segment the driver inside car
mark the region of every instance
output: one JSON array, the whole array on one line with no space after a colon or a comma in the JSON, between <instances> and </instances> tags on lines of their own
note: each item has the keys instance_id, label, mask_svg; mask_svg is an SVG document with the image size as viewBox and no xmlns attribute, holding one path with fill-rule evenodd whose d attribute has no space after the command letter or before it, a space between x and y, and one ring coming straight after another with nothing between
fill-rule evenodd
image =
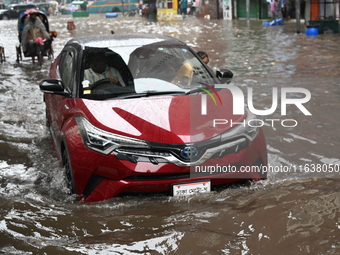
<instances>
[{"instance_id":1,"label":"driver inside car","mask_svg":"<svg viewBox=\"0 0 340 255\"><path fill-rule=\"evenodd\" d=\"M120 74L118 70L115 68L107 65L105 59L105 54L106 53L103 52L99 53L92 53L89 57L90 68L86 69L84 72L84 79L83 84L85 84L89 86L89 88L96 82L100 80L107 79L109 79L111 83L125 87L126 86L123 79Z\"/></svg>"}]
</instances>

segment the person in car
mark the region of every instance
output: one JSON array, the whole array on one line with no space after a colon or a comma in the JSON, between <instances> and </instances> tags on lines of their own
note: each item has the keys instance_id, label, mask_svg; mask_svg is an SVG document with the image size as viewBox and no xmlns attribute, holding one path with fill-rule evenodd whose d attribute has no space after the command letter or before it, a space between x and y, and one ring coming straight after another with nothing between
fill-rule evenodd
<instances>
[{"instance_id":1,"label":"person in car","mask_svg":"<svg viewBox=\"0 0 340 255\"><path fill-rule=\"evenodd\" d=\"M40 12L36 10L30 10L28 16L29 17L25 19L25 23L24 28L22 34L22 43L21 41L23 51L26 56L32 55L30 53L30 52L35 49L34 44L37 43L40 45L42 51L43 49L43 45L45 44L45 40L50 40L50 37L48 32L47 31L45 26L38 16ZM32 56L32 61L34 64L34 56Z\"/></svg>"},{"instance_id":2,"label":"person in car","mask_svg":"<svg viewBox=\"0 0 340 255\"><path fill-rule=\"evenodd\" d=\"M109 79L111 83L123 86L125 86L125 85L124 81L119 72L116 68L107 65L105 59L105 54L103 53L94 53L89 56L90 68L86 69L84 72L84 81L88 81L90 87L96 82L103 79Z\"/></svg>"},{"instance_id":3,"label":"person in car","mask_svg":"<svg viewBox=\"0 0 340 255\"><path fill-rule=\"evenodd\" d=\"M209 63L209 58L207 54L208 53L206 53L202 51L198 51L197 53L201 58L203 61L204 62L207 64Z\"/></svg>"}]
</instances>

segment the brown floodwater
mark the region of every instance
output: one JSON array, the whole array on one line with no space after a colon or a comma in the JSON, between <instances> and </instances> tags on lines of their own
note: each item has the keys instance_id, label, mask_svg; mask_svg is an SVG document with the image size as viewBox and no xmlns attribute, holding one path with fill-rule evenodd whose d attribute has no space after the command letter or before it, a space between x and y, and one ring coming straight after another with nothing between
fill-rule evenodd
<instances>
[{"instance_id":1,"label":"brown floodwater","mask_svg":"<svg viewBox=\"0 0 340 255\"><path fill-rule=\"evenodd\" d=\"M232 84L240 87L247 96L247 88L252 88L254 107L258 109L269 109L272 104L274 87L278 89L279 104L276 111L268 116L262 116L268 149L269 165L274 171L268 172L268 179L249 186L236 186L226 187L208 194L179 198L170 197L163 194L128 196L123 196L100 202L87 204L76 202L69 196L62 177L62 170L54 152L49 133L45 126L45 109L38 83L48 75L50 61L46 60L42 67L32 64L28 58L17 64L15 47L18 43L17 20L0 21L0 45L5 46L6 62L0 64L0 254L178 254L182 255L211 254L269 255L288 254L340 254L340 70L340 38L338 34L326 34L313 37L295 33L295 23L288 23L283 26L263 27L261 21L226 21L189 18L181 21L151 23L136 17L107 19L104 14L91 14L89 18L74 18L76 30L71 33L67 30L67 22L73 18L68 15L50 17L50 28L59 32L53 43L56 56L70 38L86 35L117 33L153 33L173 36L185 42L196 50L203 50L209 54L211 68L230 68L236 74ZM287 87L306 88L312 97L304 106L312 115L306 115L294 105L288 105L286 115L281 114L281 89ZM286 127L292 123L294 119L296 127Z\"/></svg>"}]
</instances>

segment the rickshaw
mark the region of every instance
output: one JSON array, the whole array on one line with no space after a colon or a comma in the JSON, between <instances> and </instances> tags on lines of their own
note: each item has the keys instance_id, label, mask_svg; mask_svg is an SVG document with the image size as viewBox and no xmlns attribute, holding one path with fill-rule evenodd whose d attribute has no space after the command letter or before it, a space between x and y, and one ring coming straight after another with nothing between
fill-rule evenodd
<instances>
[{"instance_id":1,"label":"rickshaw","mask_svg":"<svg viewBox=\"0 0 340 255\"><path fill-rule=\"evenodd\" d=\"M18 21L18 32L19 44L20 45L16 46L17 60L18 64L22 59L22 54L26 57L31 57L34 64L34 58L37 57L39 65L42 65L43 56L47 56L49 60L54 58L52 44L53 38L57 37L57 31L49 31L49 23L46 15L44 12L37 10L32 10L32 9L25 12L21 13ZM50 37L50 39L46 40L42 43L36 42L31 43L26 46L27 47L26 51L23 51L22 43L23 39L22 36L25 25L25 20L31 12L37 13L37 18L40 18L46 30Z\"/></svg>"}]
</instances>

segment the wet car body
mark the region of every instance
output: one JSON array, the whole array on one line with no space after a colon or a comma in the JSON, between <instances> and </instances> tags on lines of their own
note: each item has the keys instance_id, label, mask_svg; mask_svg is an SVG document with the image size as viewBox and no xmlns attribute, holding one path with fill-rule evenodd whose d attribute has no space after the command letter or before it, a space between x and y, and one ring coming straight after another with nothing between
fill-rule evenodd
<instances>
[{"instance_id":1,"label":"wet car body","mask_svg":"<svg viewBox=\"0 0 340 255\"><path fill-rule=\"evenodd\" d=\"M267 177L262 173L219 172L211 174L205 171L197 172L197 167L222 166L232 166L238 169L242 166L267 165L266 143L261 129L227 125L213 126L214 119L228 119L238 123L254 118L249 112L242 115L232 115L232 94L226 89L217 92L220 100L226 104L215 105L213 100L207 100L208 115L202 115L201 109L203 89L202 84L212 87L218 83L225 82L225 77L217 78L190 47L175 38L157 35L138 35L134 34L114 35L78 38L70 40L51 66L49 78L40 83L40 88L44 93L44 99L46 106L46 116L58 157L62 160L70 188L84 202L98 201L111 198L121 193L138 192L171 192L173 184L209 180L213 186L233 182L242 179L260 180ZM88 53L93 52L105 52L107 64L118 69L124 78L125 86L112 85L109 81L103 81L90 89L83 87L84 69L88 68Z\"/></svg>"}]
</instances>

